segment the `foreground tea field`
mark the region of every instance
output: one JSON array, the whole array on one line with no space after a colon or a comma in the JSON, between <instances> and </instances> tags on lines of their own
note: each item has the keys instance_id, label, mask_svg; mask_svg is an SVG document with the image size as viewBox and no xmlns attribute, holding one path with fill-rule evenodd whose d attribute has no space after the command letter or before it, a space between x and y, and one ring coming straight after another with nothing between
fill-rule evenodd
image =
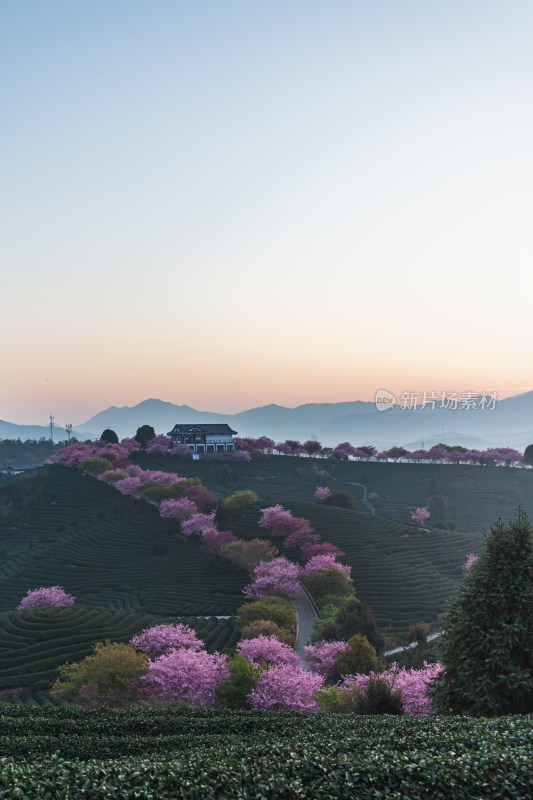
<instances>
[{"instance_id":1,"label":"foreground tea field","mask_svg":"<svg viewBox=\"0 0 533 800\"><path fill-rule=\"evenodd\" d=\"M525 800L533 795L531 756L533 745L533 721L531 717L503 717L495 720L459 718L430 718L309 714L293 712L234 712L182 709L134 709L126 711L0 707L0 797L6 800L19 797L71 799L128 798L252 798L259 800L333 798L368 800L382 797L411 800L462 800L503 798Z\"/></svg>"}]
</instances>

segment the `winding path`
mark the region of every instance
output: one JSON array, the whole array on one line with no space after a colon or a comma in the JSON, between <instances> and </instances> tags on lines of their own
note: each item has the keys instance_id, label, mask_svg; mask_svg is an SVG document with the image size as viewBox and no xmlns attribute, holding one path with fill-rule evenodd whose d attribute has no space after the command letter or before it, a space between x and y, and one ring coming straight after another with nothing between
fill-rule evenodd
<instances>
[{"instance_id":1,"label":"winding path","mask_svg":"<svg viewBox=\"0 0 533 800\"><path fill-rule=\"evenodd\" d=\"M302 591L296 602L296 606L298 621L298 628L295 649L300 658L301 664L304 669L308 669L306 664L304 646L310 643L313 630L314 621L318 614L318 609L310 594L304 586L300 584Z\"/></svg>"}]
</instances>

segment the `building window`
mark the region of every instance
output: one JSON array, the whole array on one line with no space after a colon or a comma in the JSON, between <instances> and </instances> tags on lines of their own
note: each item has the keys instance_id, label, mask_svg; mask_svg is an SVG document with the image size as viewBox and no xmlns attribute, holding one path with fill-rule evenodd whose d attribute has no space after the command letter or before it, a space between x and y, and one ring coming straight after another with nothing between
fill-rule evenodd
<instances>
[{"instance_id":1,"label":"building window","mask_svg":"<svg viewBox=\"0 0 533 800\"><path fill-rule=\"evenodd\" d=\"M230 452L234 452L234 445L232 444L227 444L227 451Z\"/></svg>"},{"instance_id":2,"label":"building window","mask_svg":"<svg viewBox=\"0 0 533 800\"><path fill-rule=\"evenodd\" d=\"M200 453L204 453L204 445L202 444L198 444L196 447L196 452Z\"/></svg>"},{"instance_id":3,"label":"building window","mask_svg":"<svg viewBox=\"0 0 533 800\"><path fill-rule=\"evenodd\" d=\"M224 444L217 444L216 447L216 452L219 453L223 453L225 449L225 448Z\"/></svg>"},{"instance_id":4,"label":"building window","mask_svg":"<svg viewBox=\"0 0 533 800\"><path fill-rule=\"evenodd\" d=\"M214 453L215 451L215 446L211 444L208 444L206 448L206 452L209 453Z\"/></svg>"}]
</instances>

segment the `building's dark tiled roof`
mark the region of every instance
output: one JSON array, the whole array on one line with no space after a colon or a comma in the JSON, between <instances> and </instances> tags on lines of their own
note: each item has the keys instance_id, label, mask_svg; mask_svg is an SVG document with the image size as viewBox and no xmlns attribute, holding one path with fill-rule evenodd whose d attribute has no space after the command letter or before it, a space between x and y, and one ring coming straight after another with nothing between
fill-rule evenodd
<instances>
[{"instance_id":1,"label":"building's dark tiled roof","mask_svg":"<svg viewBox=\"0 0 533 800\"><path fill-rule=\"evenodd\" d=\"M235 435L237 432L231 429L231 427L227 424L176 424L172 430L167 434L169 435L193 433L208 434L228 434Z\"/></svg>"}]
</instances>

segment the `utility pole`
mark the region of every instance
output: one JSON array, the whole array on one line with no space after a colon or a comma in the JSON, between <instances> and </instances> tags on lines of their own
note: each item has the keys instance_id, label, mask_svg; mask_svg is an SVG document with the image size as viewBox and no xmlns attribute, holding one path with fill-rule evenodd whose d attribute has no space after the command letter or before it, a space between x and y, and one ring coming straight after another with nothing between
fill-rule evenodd
<instances>
[{"instance_id":1,"label":"utility pole","mask_svg":"<svg viewBox=\"0 0 533 800\"><path fill-rule=\"evenodd\" d=\"M52 415L50 415L50 439L53 445L53 434L54 420L54 416Z\"/></svg>"},{"instance_id":2,"label":"utility pole","mask_svg":"<svg viewBox=\"0 0 533 800\"><path fill-rule=\"evenodd\" d=\"M70 441L70 440L72 432L72 424L66 424L65 428L66 430L68 441L69 443Z\"/></svg>"}]
</instances>

